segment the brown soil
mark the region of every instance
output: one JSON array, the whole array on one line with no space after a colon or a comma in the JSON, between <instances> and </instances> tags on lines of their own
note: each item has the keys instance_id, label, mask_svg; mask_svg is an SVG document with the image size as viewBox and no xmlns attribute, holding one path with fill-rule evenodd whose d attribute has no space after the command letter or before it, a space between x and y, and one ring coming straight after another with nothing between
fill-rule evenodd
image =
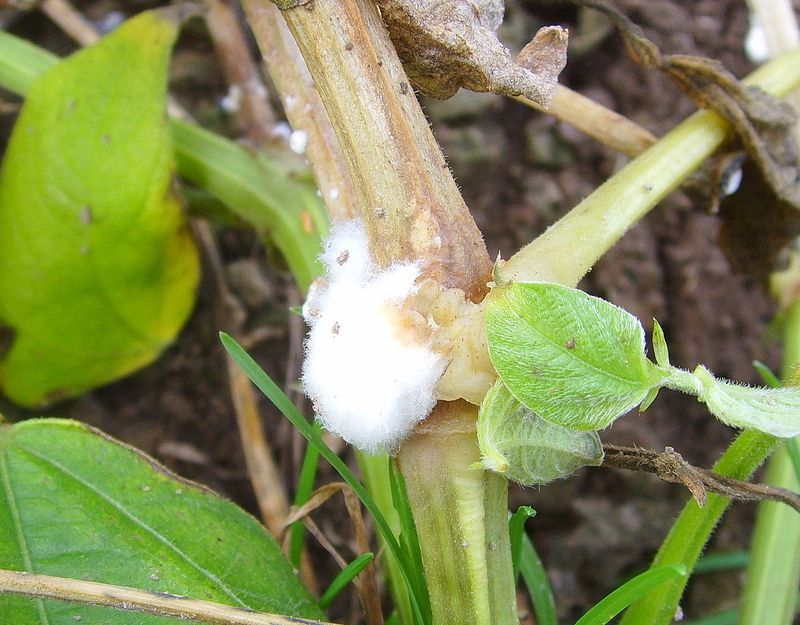
<instances>
[{"instance_id":1,"label":"brown soil","mask_svg":"<svg viewBox=\"0 0 800 625\"><path fill-rule=\"evenodd\" d=\"M767 326L775 310L759 286L733 274L715 243L718 220L679 191L632 230L592 271L581 286L626 308L646 323L655 316L667 332L673 362L690 368L701 361L718 374L747 382L759 381L750 363L756 358L777 369L779 349L768 337ZM626 160L575 130L509 100L463 92L448 102L423 102L491 253L508 257L605 180ZM204 282L193 317L175 344L156 364L127 379L51 409L49 414L82 419L148 452L179 473L206 484L255 512L228 392L222 354L210 311L214 291ZM531 504L539 513L528 525L552 578L562 620L573 619L612 588L619 579L645 566L688 496L682 489L643 475L596 468L540 490L512 490L513 505ZM618 37L585 13L559 3L510 0L503 36L511 48L520 48L539 25L558 23L569 26L573 48L562 82L621 112L660 136L695 109L670 80L637 66L627 58ZM748 13L742 0L617 0L616 5L638 23L663 51L703 55L719 59L738 77L753 69L742 53ZM694 463L708 467L732 439L733 431L715 422L693 399L665 392L646 414L628 416L602 435L605 441L662 449L669 444ZM270 266L252 234L220 228L219 241L226 263L251 260L268 282L268 293L247 299L259 281L245 281L237 292L248 314L248 327L272 330L253 350L272 376L284 381L287 352L299 349L298 337L289 337L287 303L294 292L286 276ZM174 64L174 88L199 119L221 131L230 127L217 105L225 86L202 27L196 22L183 37ZM741 594L741 575L728 574L694 582L683 609L689 617L729 608ZM297 474L299 443L272 406L262 400L262 408L279 463L289 477ZM39 15L1 14L8 28L63 54L71 48L66 38ZM711 551L746 549L754 507L737 505L716 534ZM95 0L80 7L97 20L115 9L131 15L152 3ZM335 542L348 543L345 512L334 512L324 528ZM314 563L325 579L336 570L328 558L315 552ZM332 617L352 621L349 606L343 603ZM0 132L6 133L14 116L2 114Z\"/></svg>"}]
</instances>

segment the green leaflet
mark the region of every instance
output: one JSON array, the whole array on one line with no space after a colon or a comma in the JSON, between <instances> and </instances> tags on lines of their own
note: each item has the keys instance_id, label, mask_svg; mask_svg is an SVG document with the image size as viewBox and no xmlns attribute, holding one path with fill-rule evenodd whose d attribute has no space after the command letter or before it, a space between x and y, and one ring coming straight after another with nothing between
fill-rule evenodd
<instances>
[{"instance_id":1,"label":"green leaflet","mask_svg":"<svg viewBox=\"0 0 800 625\"><path fill-rule=\"evenodd\" d=\"M480 408L477 429L478 441L482 456L481 463L483 467L501 474L523 485L544 484L571 474L582 466L599 465L603 458L602 444L596 432L576 430L559 426L540 418L519 402L508 390L502 381L498 380L487 394Z\"/></svg>"},{"instance_id":2,"label":"green leaflet","mask_svg":"<svg viewBox=\"0 0 800 625\"><path fill-rule=\"evenodd\" d=\"M616 306L578 290L551 283L511 283L494 288L488 297L485 314L490 356L499 375L513 395L540 417L557 425L580 430L597 430L607 427L618 417L639 404L663 376L662 372L645 357L643 328L636 318Z\"/></svg>"},{"instance_id":3,"label":"green leaflet","mask_svg":"<svg viewBox=\"0 0 800 625\"><path fill-rule=\"evenodd\" d=\"M12 134L0 174L0 325L12 339L7 353L0 355L0 387L14 402L33 407L79 393L125 375L151 362L174 338L192 309L199 272L199 259L179 203L171 188L174 165L170 137L165 115L167 68L177 29L175 21L157 12L140 14L94 46L80 51L42 74L32 86Z\"/></svg>"},{"instance_id":4,"label":"green leaflet","mask_svg":"<svg viewBox=\"0 0 800 625\"><path fill-rule=\"evenodd\" d=\"M800 388L754 388L719 379L701 365L691 372L671 366L663 329L654 321L653 344L658 366L645 357L644 331L637 319L618 307L578 290L551 283L511 283L495 287L486 300L485 317L490 356L501 379L512 395L534 413L555 425L577 430L597 430L607 426L624 413L640 404L643 411L654 400L659 389L665 387L697 396L720 421L735 427L756 429L780 437L792 437L800 434ZM501 470L508 459L499 444L486 444L484 464L494 470ZM486 430L486 440L502 438L507 446L524 439L518 431L514 436ZM517 415L515 427L525 431L524 420ZM506 414L519 409L508 403L502 407ZM498 427L496 416L485 427Z\"/></svg>"},{"instance_id":5,"label":"green leaflet","mask_svg":"<svg viewBox=\"0 0 800 625\"><path fill-rule=\"evenodd\" d=\"M687 392L698 395L698 400L704 403L712 414L725 424L740 428L753 428L780 438L789 438L800 435L800 389L793 387L771 388L743 386L734 382L718 379L707 369L700 364L691 375L697 382L696 388L678 388ZM669 381L676 379L672 376Z\"/></svg>"},{"instance_id":6,"label":"green leaflet","mask_svg":"<svg viewBox=\"0 0 800 625\"><path fill-rule=\"evenodd\" d=\"M319 619L322 613L300 583L274 541L255 518L210 491L177 478L148 457L84 425L70 421L43 418L0 428L0 568L91 580L180 595L259 611ZM174 625L176 620L89 606L3 595L0 599L2 623L12 625L73 625L77 622L113 625Z\"/></svg>"}]
</instances>

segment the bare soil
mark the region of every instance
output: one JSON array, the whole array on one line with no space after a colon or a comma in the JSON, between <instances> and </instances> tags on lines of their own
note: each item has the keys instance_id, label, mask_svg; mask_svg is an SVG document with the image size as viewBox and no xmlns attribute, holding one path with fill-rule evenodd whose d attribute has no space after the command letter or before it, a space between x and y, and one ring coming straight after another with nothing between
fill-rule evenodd
<instances>
[{"instance_id":1,"label":"bare soil","mask_svg":"<svg viewBox=\"0 0 800 625\"><path fill-rule=\"evenodd\" d=\"M759 381L750 363L757 358L777 370L780 350L767 331L775 310L760 285L734 274L716 245L717 218L679 191L633 229L591 272L581 286L618 304L641 318L649 330L654 316L665 329L674 363L689 367L702 362L718 374L747 382ZM626 162L625 158L569 127L510 100L462 92L447 102L422 101L492 255L509 256L578 202ZM179 473L210 486L256 514L257 510L244 465L211 309L213 290L207 280L201 287L195 313L178 340L157 363L132 377L51 409L49 414L82 419L148 452ZM512 505L531 504L539 513L528 525L552 578L563 622L578 616L626 576L645 567L688 496L682 489L649 476L606 469L592 469L540 490L512 489ZM669 79L639 67L627 58L619 39L601 19L563 3L508 0L503 36L509 47L519 49L539 26L556 22L571 29L571 53L562 82L624 114L660 136L696 109ZM616 0L615 4L640 25L664 52L699 54L718 59L739 77L754 69L742 51L749 18L742 0ZM252 348L263 365L278 381L287 379L287 354L299 352L301 338L290 334L288 306L297 297L288 277L270 264L253 234L219 227L217 234L226 264L238 268L243 260L255 273L233 285L246 310L249 328L268 328L267 337ZM670 445L695 464L709 467L735 434L712 419L693 399L664 392L645 415L629 415L603 434L604 441L660 449ZM196 21L183 35L173 66L173 90L202 122L224 133L233 128L218 104L226 88L202 24ZM741 591L741 573L700 577L691 586L683 606L686 616L695 617L734 606ZM74 46L38 13L1 14L7 28L61 54ZM264 401L261 406L277 459L287 476L297 475L300 443L271 405ZM746 550L754 506L736 505L717 532L710 551ZM103 20L114 10L129 15L154 5L149 1L92 0L78 5L92 19ZM335 544L350 544L345 511L332 508L320 523ZM335 564L315 550L312 561L323 579L335 574ZM332 617L352 622L352 602L342 601ZM0 114L0 133L8 132L14 114Z\"/></svg>"}]
</instances>

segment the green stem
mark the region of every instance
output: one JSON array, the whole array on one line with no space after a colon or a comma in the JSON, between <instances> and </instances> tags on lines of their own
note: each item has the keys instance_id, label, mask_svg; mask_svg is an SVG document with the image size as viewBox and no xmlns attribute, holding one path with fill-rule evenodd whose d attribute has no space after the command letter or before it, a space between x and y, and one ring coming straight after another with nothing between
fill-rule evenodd
<instances>
[{"instance_id":1,"label":"green stem","mask_svg":"<svg viewBox=\"0 0 800 625\"><path fill-rule=\"evenodd\" d=\"M704 507L700 508L694 500L689 501L674 524L654 559L653 567L666 564L684 564L688 570L692 570L716 525L730 503L729 498L710 494ZM774 449L778 439L754 430L746 430L736 438L713 468L716 473L745 481ZM688 578L680 578L664 584L630 607L619 625L667 625L672 623Z\"/></svg>"},{"instance_id":2,"label":"green stem","mask_svg":"<svg viewBox=\"0 0 800 625\"><path fill-rule=\"evenodd\" d=\"M752 555L747 575L742 608L741 625L790 625L794 619L796 599L800 580L800 516L788 506L772 502L760 503L752 543ZM768 464L764 482L799 492L800 486L792 459L786 446L782 445L775 451ZM784 348L783 371L784 378L789 376L800 357L800 299L794 302L787 312L784 324Z\"/></svg>"},{"instance_id":3,"label":"green stem","mask_svg":"<svg viewBox=\"0 0 800 625\"><path fill-rule=\"evenodd\" d=\"M400 535L401 525L388 485L390 484L389 469L389 458L386 454L374 455L357 452L356 457L363 481L366 488L385 517L388 524L396 537ZM381 563L389 589L401 625L410 625L414 623L414 618L409 596L409 590L400 570L400 564L393 553L387 550L381 555Z\"/></svg>"},{"instance_id":4,"label":"green stem","mask_svg":"<svg viewBox=\"0 0 800 625\"><path fill-rule=\"evenodd\" d=\"M506 480L490 472L470 469L480 458L475 435L476 408L463 402L442 403L425 424L401 449L398 462L404 477L418 535L430 598L434 625L517 625L515 586L512 569L508 523Z\"/></svg>"},{"instance_id":5,"label":"green stem","mask_svg":"<svg viewBox=\"0 0 800 625\"><path fill-rule=\"evenodd\" d=\"M694 114L633 160L544 233L509 259L503 269L503 277L509 280L526 281L545 280L573 286L588 272L597 260L621 238L631 227L677 187L730 137L730 125L714 112L702 111ZM800 86L800 48L765 64L744 81L757 86L780 98Z\"/></svg>"}]
</instances>

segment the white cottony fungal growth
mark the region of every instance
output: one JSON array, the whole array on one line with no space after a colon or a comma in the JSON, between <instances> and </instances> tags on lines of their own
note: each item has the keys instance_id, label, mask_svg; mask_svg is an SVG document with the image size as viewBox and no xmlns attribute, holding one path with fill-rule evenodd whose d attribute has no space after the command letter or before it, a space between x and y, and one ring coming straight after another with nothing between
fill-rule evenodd
<instances>
[{"instance_id":1,"label":"white cottony fungal growth","mask_svg":"<svg viewBox=\"0 0 800 625\"><path fill-rule=\"evenodd\" d=\"M746 55L751 62L756 63L763 63L771 57L768 43L765 32L758 19L754 13L751 13L749 27L745 40L744 45Z\"/></svg>"},{"instance_id":2,"label":"white cottony fungal growth","mask_svg":"<svg viewBox=\"0 0 800 625\"><path fill-rule=\"evenodd\" d=\"M446 359L431 349L427 323L422 315L401 307L405 299L416 292L420 268L417 263L400 263L382 271L377 270L370 258L366 234L362 224L356 220L334 226L321 257L327 269L327 277L314 283L303 308L303 315L311 328L306 343L306 357L303 369L303 384L325 428L367 452L394 451L415 425L429 414L435 403L433 390L445 367Z\"/></svg>"},{"instance_id":3,"label":"white cottony fungal growth","mask_svg":"<svg viewBox=\"0 0 800 625\"><path fill-rule=\"evenodd\" d=\"M303 154L305 151L308 144L308 134L303 130L294 130L289 137L289 146L292 151L297 154Z\"/></svg>"},{"instance_id":4,"label":"white cottony fungal growth","mask_svg":"<svg viewBox=\"0 0 800 625\"><path fill-rule=\"evenodd\" d=\"M227 95L220 99L220 104L221 108L228 113L236 113L240 110L242 101L243 93L240 86L235 84L230 86Z\"/></svg>"}]
</instances>

